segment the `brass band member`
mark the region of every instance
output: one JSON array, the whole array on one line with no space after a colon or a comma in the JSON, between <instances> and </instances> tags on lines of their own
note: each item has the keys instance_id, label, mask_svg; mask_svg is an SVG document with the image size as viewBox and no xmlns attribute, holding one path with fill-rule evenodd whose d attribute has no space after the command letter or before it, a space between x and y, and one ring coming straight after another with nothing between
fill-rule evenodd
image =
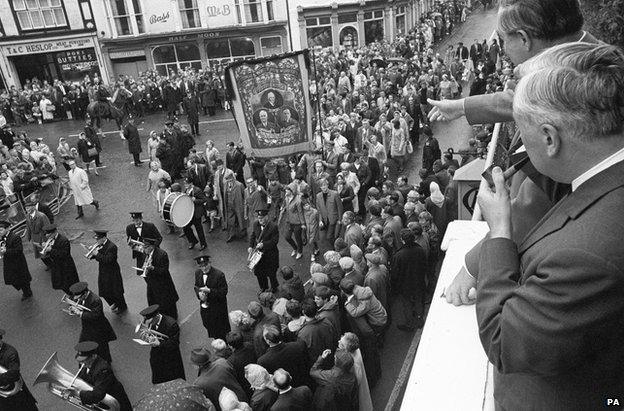
<instances>
[{"instance_id":1,"label":"brass band member","mask_svg":"<svg viewBox=\"0 0 624 411\"><path fill-rule=\"evenodd\" d=\"M87 308L87 310L80 310L78 307L69 306L69 312L80 317L82 327L79 339L79 342L88 341L94 341L98 343L97 355L108 362L112 362L108 343L117 339L115 332L103 312L103 305L100 297L88 289L88 284L85 282L77 282L69 288L71 299L82 306Z\"/></svg>"},{"instance_id":2,"label":"brass band member","mask_svg":"<svg viewBox=\"0 0 624 411\"><path fill-rule=\"evenodd\" d=\"M73 284L79 281L77 270L71 254L70 242L67 238L59 233L55 224L49 224L43 227L45 234L45 241L41 250L42 253L47 250L42 256L49 264L51 271L52 288L56 290L62 290L69 295L69 287ZM46 243L51 244L51 246L45 247Z\"/></svg>"},{"instance_id":3,"label":"brass band member","mask_svg":"<svg viewBox=\"0 0 624 411\"><path fill-rule=\"evenodd\" d=\"M0 366L5 369L0 371L0 393L4 391L13 391L16 386L21 384L21 389L13 394L6 397L0 395L0 410L7 410L34 411L38 410L36 404L37 402L24 383L20 373L20 363L19 356L16 349L2 340L6 330L0 329Z\"/></svg>"},{"instance_id":4,"label":"brass band member","mask_svg":"<svg viewBox=\"0 0 624 411\"><path fill-rule=\"evenodd\" d=\"M224 273L211 265L210 256L205 255L194 258L200 267L195 272L195 291L197 296L200 301L200 313L204 327L207 329L209 337L217 339L221 339L225 340L226 334L231 330L228 315L227 301L228 285Z\"/></svg>"},{"instance_id":5,"label":"brass band member","mask_svg":"<svg viewBox=\"0 0 624 411\"><path fill-rule=\"evenodd\" d=\"M167 336L166 338L161 339L153 338L150 343L152 347L150 351L150 364L152 372L152 383L156 384L173 380L179 378L185 379L185 373L179 346L179 338L180 330L176 320L159 312L159 304L154 304L139 312L144 318L145 325L151 329Z\"/></svg>"},{"instance_id":6,"label":"brass band member","mask_svg":"<svg viewBox=\"0 0 624 411\"><path fill-rule=\"evenodd\" d=\"M31 277L25 256L23 251L23 247L21 237L14 233L10 229L11 223L7 221L0 221L0 256L3 260L4 281L6 285L10 285L23 292L22 301L31 298L33 294L30 287Z\"/></svg>"},{"instance_id":7,"label":"brass band member","mask_svg":"<svg viewBox=\"0 0 624 411\"><path fill-rule=\"evenodd\" d=\"M116 314L121 314L127 310L127 305L124 296L124 289L122 276L120 267L117 260L118 254L118 249L116 245L108 239L106 230L94 230L94 237L97 242L90 258L96 260L99 266L98 271L98 294L111 306L111 310Z\"/></svg>"},{"instance_id":8,"label":"brass band member","mask_svg":"<svg viewBox=\"0 0 624 411\"><path fill-rule=\"evenodd\" d=\"M143 276L147 284L147 301L149 305L158 304L160 307L160 312L176 319L178 314L176 305L179 298L169 270L169 261L167 253L163 250L157 247L157 239L146 238L142 239L145 244L144 249L147 257L143 265Z\"/></svg>"},{"instance_id":9,"label":"brass band member","mask_svg":"<svg viewBox=\"0 0 624 411\"><path fill-rule=\"evenodd\" d=\"M76 359L81 367L77 377L93 387L91 391L83 390L77 390L81 402L85 405L91 405L99 403L108 394L117 400L120 406L120 411L132 411L132 406L123 386L115 376L109 363L98 355L98 343L91 341L85 341L75 345L76 355Z\"/></svg>"},{"instance_id":10,"label":"brass band member","mask_svg":"<svg viewBox=\"0 0 624 411\"><path fill-rule=\"evenodd\" d=\"M202 223L202 217L204 214L204 203L208 200L202 189L194 185L192 177L188 176L187 175L186 180L187 185L186 192L191 198L194 204L194 209L191 221L184 227L184 233L189 243L188 249L193 249L199 240L200 246L199 250L201 251L207 248L206 239ZM197 238L193 232L192 227L195 227L195 231L197 232Z\"/></svg>"},{"instance_id":11,"label":"brass band member","mask_svg":"<svg viewBox=\"0 0 624 411\"><path fill-rule=\"evenodd\" d=\"M131 239L136 241L143 242L143 238L146 237L156 239L156 245L159 246L162 240L162 237L157 228L154 224L148 222L144 222L142 216L142 212L138 211L139 212L130 212L132 220L132 224L129 224L126 229L127 242ZM136 261L136 267L142 267L145 259L145 254L140 250L133 247L132 256ZM137 275L142 275L142 272L137 272Z\"/></svg>"},{"instance_id":12,"label":"brass band member","mask_svg":"<svg viewBox=\"0 0 624 411\"><path fill-rule=\"evenodd\" d=\"M268 209L261 207L255 210L257 214L258 218L254 223L250 238L248 251L250 254L256 249L262 251L263 255L255 267L254 271L261 291L276 291L279 285L276 275L277 270L279 267L279 251L277 246L279 239L279 231L277 225L268 219ZM272 287L269 290L269 279Z\"/></svg>"}]
</instances>

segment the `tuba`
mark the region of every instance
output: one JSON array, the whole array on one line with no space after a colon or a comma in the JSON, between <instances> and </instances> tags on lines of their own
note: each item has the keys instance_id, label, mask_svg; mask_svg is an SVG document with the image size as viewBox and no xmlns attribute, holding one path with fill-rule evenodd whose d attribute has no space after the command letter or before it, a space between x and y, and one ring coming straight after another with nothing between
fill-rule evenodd
<instances>
[{"instance_id":1,"label":"tuba","mask_svg":"<svg viewBox=\"0 0 624 411\"><path fill-rule=\"evenodd\" d=\"M72 405L83 410L90 411L120 411L120 406L117 400L107 393L99 404L86 405L82 403L78 395L74 393L66 396L65 391L74 388L89 391L94 388L84 381L62 367L58 362L56 351L48 360L37 376L34 385L41 383L47 383L50 392L68 402Z\"/></svg>"},{"instance_id":2,"label":"tuba","mask_svg":"<svg viewBox=\"0 0 624 411\"><path fill-rule=\"evenodd\" d=\"M16 394L22 390L23 386L23 380L21 376L20 376L19 380L13 383L6 385L0 387L0 397L7 398L12 396ZM0 366L0 373L4 373L8 371L5 367Z\"/></svg>"}]
</instances>

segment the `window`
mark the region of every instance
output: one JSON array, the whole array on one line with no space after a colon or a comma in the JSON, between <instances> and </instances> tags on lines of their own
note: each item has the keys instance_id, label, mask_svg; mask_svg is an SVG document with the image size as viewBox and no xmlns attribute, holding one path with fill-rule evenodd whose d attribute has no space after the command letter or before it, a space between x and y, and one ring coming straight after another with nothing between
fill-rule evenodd
<instances>
[{"instance_id":1,"label":"window","mask_svg":"<svg viewBox=\"0 0 624 411\"><path fill-rule=\"evenodd\" d=\"M62 27L68 26L61 0L13 0L13 7L16 13L21 30L29 30Z\"/></svg>"},{"instance_id":2,"label":"window","mask_svg":"<svg viewBox=\"0 0 624 411\"><path fill-rule=\"evenodd\" d=\"M338 24L358 22L357 21L357 13L347 13L345 14L339 14L338 17Z\"/></svg>"},{"instance_id":3,"label":"window","mask_svg":"<svg viewBox=\"0 0 624 411\"><path fill-rule=\"evenodd\" d=\"M158 46L152 49L152 54L156 71L161 75L168 75L171 71L175 72L179 69L184 69L188 67L191 67L197 70L201 68L201 62L199 50L196 44L190 43L182 43L174 45L168 45Z\"/></svg>"},{"instance_id":4,"label":"window","mask_svg":"<svg viewBox=\"0 0 624 411\"><path fill-rule=\"evenodd\" d=\"M199 10L197 0L178 0L178 4L181 16L182 22L182 27L186 29L200 27L201 25L199 14Z\"/></svg>"},{"instance_id":5,"label":"window","mask_svg":"<svg viewBox=\"0 0 624 411\"><path fill-rule=\"evenodd\" d=\"M370 11L364 13L364 31L365 43L368 44L378 41L382 41L384 37L384 29L383 10L378 10L376 11Z\"/></svg>"},{"instance_id":6,"label":"window","mask_svg":"<svg viewBox=\"0 0 624 411\"><path fill-rule=\"evenodd\" d=\"M346 48L356 48L358 45L358 32L354 27L350 26L345 26L340 33L340 44Z\"/></svg>"},{"instance_id":7,"label":"window","mask_svg":"<svg viewBox=\"0 0 624 411\"><path fill-rule=\"evenodd\" d=\"M333 47L333 42L332 29L330 21L330 17L315 17L306 19L306 29L308 41L308 47L313 47L317 46L326 47Z\"/></svg>"},{"instance_id":8,"label":"window","mask_svg":"<svg viewBox=\"0 0 624 411\"><path fill-rule=\"evenodd\" d=\"M132 28L130 22L130 16L124 0L111 0L111 7L113 15L113 18L117 33L119 36L132 34Z\"/></svg>"},{"instance_id":9,"label":"window","mask_svg":"<svg viewBox=\"0 0 624 411\"><path fill-rule=\"evenodd\" d=\"M139 34L144 33L145 29L143 23L143 18L141 4L139 0L132 0L132 3L134 11L134 17L136 21L138 32Z\"/></svg>"},{"instance_id":10,"label":"window","mask_svg":"<svg viewBox=\"0 0 624 411\"><path fill-rule=\"evenodd\" d=\"M245 20L247 24L251 23L262 22L263 20L262 16L262 12L260 0L244 0L245 16Z\"/></svg>"},{"instance_id":11,"label":"window","mask_svg":"<svg viewBox=\"0 0 624 411\"><path fill-rule=\"evenodd\" d=\"M273 0L268 0L266 1L267 13L267 20L269 21L273 21L274 19Z\"/></svg>"},{"instance_id":12,"label":"window","mask_svg":"<svg viewBox=\"0 0 624 411\"><path fill-rule=\"evenodd\" d=\"M229 39L223 39L211 40L206 42L206 51L209 64L213 67L234 61L255 57L255 47L253 41L249 38L233 38Z\"/></svg>"},{"instance_id":13,"label":"window","mask_svg":"<svg viewBox=\"0 0 624 411\"><path fill-rule=\"evenodd\" d=\"M237 18L237 22L238 24L242 24L241 13L240 4L240 0L235 0L235 10Z\"/></svg>"},{"instance_id":14,"label":"window","mask_svg":"<svg viewBox=\"0 0 624 411\"><path fill-rule=\"evenodd\" d=\"M269 56L275 54L279 54L283 52L282 43L282 39L280 36L261 38L260 41L262 56Z\"/></svg>"},{"instance_id":15,"label":"window","mask_svg":"<svg viewBox=\"0 0 624 411\"><path fill-rule=\"evenodd\" d=\"M395 8L395 23L396 33L397 35L401 34L405 34L406 22L406 10L405 6L400 6Z\"/></svg>"}]
</instances>

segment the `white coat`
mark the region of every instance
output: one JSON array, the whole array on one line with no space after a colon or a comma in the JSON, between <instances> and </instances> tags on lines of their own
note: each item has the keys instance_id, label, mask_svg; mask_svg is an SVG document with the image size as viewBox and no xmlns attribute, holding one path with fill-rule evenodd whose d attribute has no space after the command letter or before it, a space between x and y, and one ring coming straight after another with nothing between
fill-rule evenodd
<instances>
[{"instance_id":1,"label":"white coat","mask_svg":"<svg viewBox=\"0 0 624 411\"><path fill-rule=\"evenodd\" d=\"M69 184L72 191L74 197L75 205L79 206L88 205L94 202L91 190L89 186L89 181L87 173L82 168L77 167L73 170L69 170L68 174L69 176Z\"/></svg>"}]
</instances>

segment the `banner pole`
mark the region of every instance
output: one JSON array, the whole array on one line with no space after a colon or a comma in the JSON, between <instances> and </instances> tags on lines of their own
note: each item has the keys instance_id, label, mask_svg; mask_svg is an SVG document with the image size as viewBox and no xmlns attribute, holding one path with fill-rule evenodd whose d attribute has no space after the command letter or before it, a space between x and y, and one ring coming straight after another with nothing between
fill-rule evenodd
<instances>
[{"instance_id":1,"label":"banner pole","mask_svg":"<svg viewBox=\"0 0 624 411\"><path fill-rule=\"evenodd\" d=\"M312 56L314 75L316 94L317 118L317 123L320 135L322 154L323 159L325 160L325 154L323 136L321 122L321 114L320 103L319 90L318 75L316 67L316 58L314 48L312 48ZM314 135L316 131L316 126L313 133Z\"/></svg>"}]
</instances>

